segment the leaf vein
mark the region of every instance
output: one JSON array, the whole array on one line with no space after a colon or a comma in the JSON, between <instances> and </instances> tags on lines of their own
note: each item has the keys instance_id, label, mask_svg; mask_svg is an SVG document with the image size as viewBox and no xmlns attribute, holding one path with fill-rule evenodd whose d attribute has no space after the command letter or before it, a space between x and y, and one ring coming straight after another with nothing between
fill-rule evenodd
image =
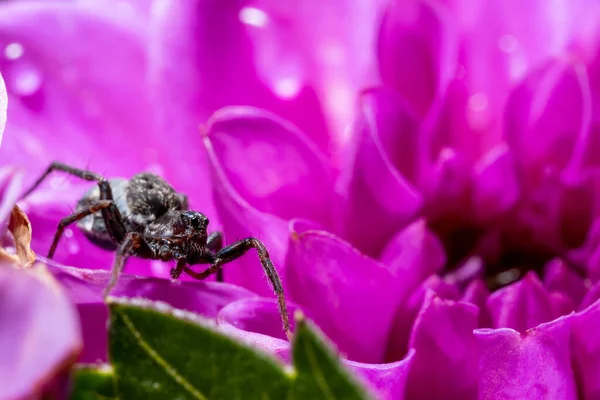
<instances>
[{"instance_id":1,"label":"leaf vein","mask_svg":"<svg viewBox=\"0 0 600 400\"><path fill-rule=\"evenodd\" d=\"M197 399L202 400L208 400L208 398L199 391L193 387L191 383L186 380L180 373L164 359L151 347L149 343L144 340L140 332L135 327L132 321L124 313L117 311L121 316L126 326L137 340L137 342L144 351L158 364L163 367L166 373L170 376L189 393Z\"/></svg>"},{"instance_id":2,"label":"leaf vein","mask_svg":"<svg viewBox=\"0 0 600 400\"><path fill-rule=\"evenodd\" d=\"M319 387L327 399L335 400L336 399L329 387L325 378L322 374L317 362L316 357L308 341L305 344L306 355L308 359L315 378Z\"/></svg>"}]
</instances>

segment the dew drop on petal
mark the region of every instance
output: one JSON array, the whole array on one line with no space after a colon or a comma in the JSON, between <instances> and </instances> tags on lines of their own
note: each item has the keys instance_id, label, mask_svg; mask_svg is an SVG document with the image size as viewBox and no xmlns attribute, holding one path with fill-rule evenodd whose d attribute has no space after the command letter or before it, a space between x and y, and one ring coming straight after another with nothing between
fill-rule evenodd
<instances>
[{"instance_id":1,"label":"dew drop on petal","mask_svg":"<svg viewBox=\"0 0 600 400\"><path fill-rule=\"evenodd\" d=\"M276 94L282 98L287 99L293 98L299 93L300 89L300 84L298 80L294 78L283 78L277 80L274 85L274 90Z\"/></svg>"},{"instance_id":2,"label":"dew drop on petal","mask_svg":"<svg viewBox=\"0 0 600 400\"><path fill-rule=\"evenodd\" d=\"M268 23L269 19L268 15L262 10L254 7L245 7L240 10L239 17L240 21L248 25L256 27L264 27Z\"/></svg>"},{"instance_id":3,"label":"dew drop on petal","mask_svg":"<svg viewBox=\"0 0 600 400\"><path fill-rule=\"evenodd\" d=\"M8 86L10 91L21 96L29 96L34 94L41 88L42 82L42 72L33 63L25 59L19 58L8 65L5 73L7 86Z\"/></svg>"},{"instance_id":4,"label":"dew drop on petal","mask_svg":"<svg viewBox=\"0 0 600 400\"><path fill-rule=\"evenodd\" d=\"M63 234L65 235L63 236L67 238L72 238L74 233L73 234L73 230L69 228L67 228L67 230L66 228Z\"/></svg>"},{"instance_id":5,"label":"dew drop on petal","mask_svg":"<svg viewBox=\"0 0 600 400\"><path fill-rule=\"evenodd\" d=\"M19 58L23 55L24 51L23 47L20 43L12 42L5 47L4 51L4 55L6 59L11 60L15 60Z\"/></svg>"}]
</instances>

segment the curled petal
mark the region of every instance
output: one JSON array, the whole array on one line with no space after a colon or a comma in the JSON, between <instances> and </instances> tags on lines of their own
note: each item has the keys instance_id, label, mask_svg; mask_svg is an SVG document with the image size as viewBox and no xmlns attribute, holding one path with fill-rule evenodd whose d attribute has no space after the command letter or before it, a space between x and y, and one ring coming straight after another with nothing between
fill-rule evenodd
<instances>
[{"instance_id":1,"label":"curled petal","mask_svg":"<svg viewBox=\"0 0 600 400\"><path fill-rule=\"evenodd\" d=\"M163 301L177 308L197 313L210 318L216 318L218 311L226 305L237 300L256 296L256 294L240 287L228 284L209 282L187 282L175 283L162 279L137 277L129 274L122 274L114 290L110 295L118 297L142 297L153 300ZM48 269L64 288L71 299L77 306L81 319L84 342L84 350L80 357L79 362L95 362L99 360L106 360L108 310L102 299L102 292L107 285L110 277L110 272L101 270L94 270L65 267L49 261Z\"/></svg>"},{"instance_id":2,"label":"curled petal","mask_svg":"<svg viewBox=\"0 0 600 400\"><path fill-rule=\"evenodd\" d=\"M224 177L216 176L220 179L226 179L239 196L259 211L275 215L283 219L304 218L320 222L326 226L330 225L334 200L332 191L333 179L325 159L309 140L295 126L273 114L263 110L247 107L227 107L217 111L209 121L205 143L214 169L220 168Z\"/></svg>"},{"instance_id":3,"label":"curled petal","mask_svg":"<svg viewBox=\"0 0 600 400\"><path fill-rule=\"evenodd\" d=\"M249 298L233 302L221 309L217 316L217 323L243 341L278 356L286 362L290 362L290 345L285 336L276 300L260 298ZM294 331L294 312L299 309L297 305L288 301L287 305L288 317L291 324L292 331Z\"/></svg>"},{"instance_id":4,"label":"curled petal","mask_svg":"<svg viewBox=\"0 0 600 400\"><path fill-rule=\"evenodd\" d=\"M589 289L589 286L583 278L570 268L561 259L553 259L544 266L543 281L545 288L549 291L557 291L563 293L569 297L575 305L579 304L583 299Z\"/></svg>"},{"instance_id":5,"label":"curled petal","mask_svg":"<svg viewBox=\"0 0 600 400\"><path fill-rule=\"evenodd\" d=\"M477 381L478 377L476 348L473 330L477 327L478 315L477 307L465 302L457 302L439 299L432 291L428 291L420 312L415 321L410 341L410 347L416 350L415 359L409 373L407 392L408 398L477 399Z\"/></svg>"},{"instance_id":6,"label":"curled petal","mask_svg":"<svg viewBox=\"0 0 600 400\"><path fill-rule=\"evenodd\" d=\"M571 317L564 317L548 323L540 325L522 334L511 329L479 329L474 331L477 347L479 362L479 398L488 399L540 399L544 398L577 399L577 391L570 361L571 353L569 345L571 333Z\"/></svg>"},{"instance_id":7,"label":"curled petal","mask_svg":"<svg viewBox=\"0 0 600 400\"><path fill-rule=\"evenodd\" d=\"M509 149L505 146L499 146L488 153L475 168L473 187L473 199L475 211L478 217L481 221L486 222L501 216L512 208L516 203L519 198L520 192L518 179L513 158Z\"/></svg>"},{"instance_id":8,"label":"curled petal","mask_svg":"<svg viewBox=\"0 0 600 400\"><path fill-rule=\"evenodd\" d=\"M422 198L401 172L416 173L416 144L418 129L413 117L396 95L386 89L374 89L365 92L360 96L358 118L353 127L350 159L346 160L346 168L343 172L340 187L347 202L342 229L345 238L366 254L377 257L391 236L416 216L422 205ZM414 161L404 165L404 171L399 171L390 155L400 151L398 159L405 155ZM368 218L359 218L366 210L370 210Z\"/></svg>"},{"instance_id":9,"label":"curled petal","mask_svg":"<svg viewBox=\"0 0 600 400\"><path fill-rule=\"evenodd\" d=\"M284 260L287 249L288 228L286 218L303 215L326 225L332 217L332 206L333 198L331 177L321 156L294 126L263 110L241 107L229 107L221 110L214 115L204 142L210 161L215 202L229 244L235 239L254 236L263 241L285 286ZM247 287L263 295L271 295L271 291L266 283L257 258L245 256L225 267L228 281Z\"/></svg>"},{"instance_id":10,"label":"curled petal","mask_svg":"<svg viewBox=\"0 0 600 400\"><path fill-rule=\"evenodd\" d=\"M411 290L422 281L429 276L439 271L445 263L446 259L443 247L436 235L427 227L425 220L420 219L402 230L390 240L383 252L380 259L394 275L402 277L405 286Z\"/></svg>"},{"instance_id":11,"label":"curled petal","mask_svg":"<svg viewBox=\"0 0 600 400\"><path fill-rule=\"evenodd\" d=\"M285 333L282 328L281 317L278 310L277 302L275 299L255 298L249 298L230 303L225 307L219 311L217 318L218 324L228 324L242 330L259 333L284 340L286 340ZM287 304L288 317L290 322L292 331L294 330L295 321L293 317L295 311L299 309L298 306L288 301Z\"/></svg>"},{"instance_id":12,"label":"curled petal","mask_svg":"<svg viewBox=\"0 0 600 400\"><path fill-rule=\"evenodd\" d=\"M460 293L457 287L440 279L437 275L433 275L418 286L408 298L403 301L397 308L395 314L389 337L389 342L385 357L386 361L395 361L403 358L409 349L409 341L415 320L422 306L428 291L431 291L440 297L445 299L456 300L460 299Z\"/></svg>"},{"instance_id":13,"label":"curled petal","mask_svg":"<svg viewBox=\"0 0 600 400\"><path fill-rule=\"evenodd\" d=\"M480 279L476 279L469 284L465 290L461 301L469 302L475 305L479 308L478 322L477 327L480 328L490 328L493 326L490 314L487 306L487 302L490 292L485 283Z\"/></svg>"},{"instance_id":14,"label":"curled petal","mask_svg":"<svg viewBox=\"0 0 600 400\"><path fill-rule=\"evenodd\" d=\"M423 189L425 196L427 207L426 213L431 219L435 219L453 214L464 215L468 216L472 213L471 200L472 171L465 159L451 148L446 148L441 151L438 159L432 170L428 180L425 184Z\"/></svg>"},{"instance_id":15,"label":"curled petal","mask_svg":"<svg viewBox=\"0 0 600 400\"><path fill-rule=\"evenodd\" d=\"M600 373L600 326L597 319L600 318L600 302L597 301L590 306L574 315L572 325L572 334L571 338L573 357L573 365L582 398L591 399L595 399L600 398L600 383L597 378Z\"/></svg>"},{"instance_id":16,"label":"curled petal","mask_svg":"<svg viewBox=\"0 0 600 400\"><path fill-rule=\"evenodd\" d=\"M506 139L514 152L520 165L529 171L538 170L545 166L553 166L562 170L570 160L577 140L589 127L591 100L589 94L589 85L584 66L576 63L570 63L555 59L532 73L513 91L508 100L505 116L506 132Z\"/></svg>"},{"instance_id":17,"label":"curled petal","mask_svg":"<svg viewBox=\"0 0 600 400\"><path fill-rule=\"evenodd\" d=\"M563 293L559 292L553 292L549 294L549 298L551 306L553 313L553 317L557 318L566 315L575 311L575 304L572 299Z\"/></svg>"},{"instance_id":18,"label":"curled petal","mask_svg":"<svg viewBox=\"0 0 600 400\"><path fill-rule=\"evenodd\" d=\"M550 321L554 316L549 296L534 272L530 272L525 275L523 279L495 292L490 295L487 304L495 328L511 328L520 332L524 332L544 322Z\"/></svg>"},{"instance_id":19,"label":"curled petal","mask_svg":"<svg viewBox=\"0 0 600 400\"><path fill-rule=\"evenodd\" d=\"M598 281L591 287L577 308L577 310L582 310L590 306L600 299L600 281Z\"/></svg>"},{"instance_id":20,"label":"curled petal","mask_svg":"<svg viewBox=\"0 0 600 400\"><path fill-rule=\"evenodd\" d=\"M356 361L343 360L343 362L357 374L358 378L363 380L366 386L370 388L376 394L378 399L387 400L395 400L404 398L406 382L415 357L415 352L412 348L402 360L386 364L371 364L355 362Z\"/></svg>"},{"instance_id":21,"label":"curled petal","mask_svg":"<svg viewBox=\"0 0 600 400\"><path fill-rule=\"evenodd\" d=\"M0 304L0 326L2 326L2 336L0 340L0 351L2 358L0 365L0 398L41 398L43 393L59 374L63 374L76 359L81 350L81 331L75 308L60 287L48 277L43 265L37 265L30 269L16 269L6 263L0 266L0 290L2 297Z\"/></svg>"},{"instance_id":22,"label":"curled petal","mask_svg":"<svg viewBox=\"0 0 600 400\"><path fill-rule=\"evenodd\" d=\"M383 358L387 336L396 306L399 301L397 288L402 283L396 278L381 264L361 254L347 243L329 233L322 231L312 231L298 232L296 225L292 222L291 227L289 249L286 263L288 290L292 299L313 316L316 323L349 359L364 362L380 362Z\"/></svg>"},{"instance_id":23,"label":"curled petal","mask_svg":"<svg viewBox=\"0 0 600 400\"><path fill-rule=\"evenodd\" d=\"M415 0L403 1L399 0L391 3L384 17L379 33L378 54L380 72L384 82L400 92L422 116L426 115L435 101L439 98L455 71L457 46L455 33L451 26L445 9L437 3L425 0Z\"/></svg>"}]
</instances>

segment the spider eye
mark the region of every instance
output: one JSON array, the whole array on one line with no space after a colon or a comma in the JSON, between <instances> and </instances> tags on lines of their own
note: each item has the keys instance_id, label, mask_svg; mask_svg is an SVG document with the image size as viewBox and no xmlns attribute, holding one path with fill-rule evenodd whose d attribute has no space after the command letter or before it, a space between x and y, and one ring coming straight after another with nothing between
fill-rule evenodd
<instances>
[{"instance_id":1,"label":"spider eye","mask_svg":"<svg viewBox=\"0 0 600 400\"><path fill-rule=\"evenodd\" d=\"M205 228L208 224L208 219L204 215L197 212L191 211L186 211L181 214L181 218L184 223L196 229Z\"/></svg>"}]
</instances>

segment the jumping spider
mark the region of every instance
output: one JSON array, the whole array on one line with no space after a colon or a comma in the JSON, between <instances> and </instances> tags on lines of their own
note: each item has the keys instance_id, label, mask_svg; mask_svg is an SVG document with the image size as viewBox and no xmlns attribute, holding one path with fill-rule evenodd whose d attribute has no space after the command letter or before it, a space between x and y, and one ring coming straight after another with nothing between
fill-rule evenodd
<instances>
[{"instance_id":1,"label":"jumping spider","mask_svg":"<svg viewBox=\"0 0 600 400\"><path fill-rule=\"evenodd\" d=\"M116 251L111 278L104 292L105 299L116 283L128 257L133 256L140 258L167 261L176 260L176 267L171 270L171 277L176 280L183 272L201 281L216 272L218 279L223 265L240 257L253 248L257 250L260 261L276 295L284 330L290 339L291 333L282 284L265 247L257 238L247 238L222 248L222 234L218 232L207 235L208 218L200 212L188 210L187 196L178 192L159 176L149 173L139 173L130 179L116 178L108 180L96 173L72 167L54 161L25 194L24 198L35 190L51 172L60 171L87 181L96 181L98 186L91 189L80 199L74 213L60 221L47 257L52 258L65 228L74 223L92 243L104 249ZM208 268L200 272L193 271L189 266L197 264L209 264Z\"/></svg>"}]
</instances>

